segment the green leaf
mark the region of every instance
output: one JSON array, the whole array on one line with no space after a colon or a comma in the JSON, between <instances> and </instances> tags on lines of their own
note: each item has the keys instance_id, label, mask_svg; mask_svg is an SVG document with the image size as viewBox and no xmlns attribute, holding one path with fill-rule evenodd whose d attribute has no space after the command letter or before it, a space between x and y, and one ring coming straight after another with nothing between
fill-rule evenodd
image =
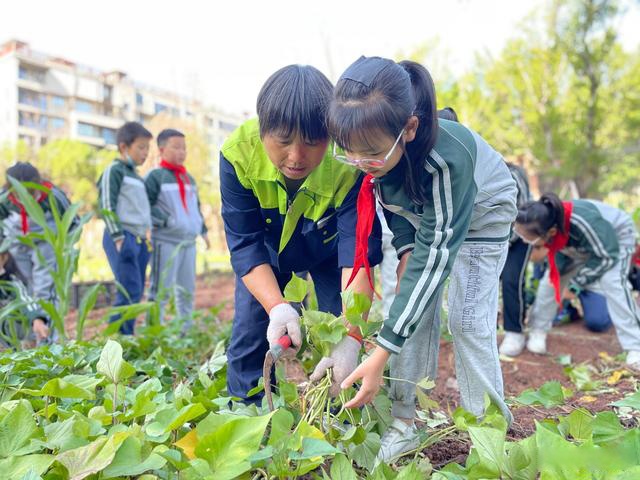
<instances>
[{"instance_id":1,"label":"green leaf","mask_svg":"<svg viewBox=\"0 0 640 480\"><path fill-rule=\"evenodd\" d=\"M363 443L357 444L353 444L347 445L349 456L358 465L371 472L376 464L376 457L380 449L381 442L380 437L376 432L368 432Z\"/></svg>"},{"instance_id":2,"label":"green leaf","mask_svg":"<svg viewBox=\"0 0 640 480\"><path fill-rule=\"evenodd\" d=\"M565 400L571 397L573 393L571 390L565 389L558 381L551 381L545 383L537 390L530 389L526 390L519 396L515 400L521 404L528 405L540 404L547 408L564 404Z\"/></svg>"},{"instance_id":3,"label":"green leaf","mask_svg":"<svg viewBox=\"0 0 640 480\"><path fill-rule=\"evenodd\" d=\"M592 433L592 428L593 416L587 411L583 409L577 409L573 411L566 417L561 420L561 424L564 420L568 426L568 434L574 439L580 441L585 441L591 439Z\"/></svg>"},{"instance_id":4,"label":"green leaf","mask_svg":"<svg viewBox=\"0 0 640 480\"><path fill-rule=\"evenodd\" d=\"M101 471L109 465L113 460L117 451L126 439L130 436L130 432L120 432L108 437L101 437L87 445L79 448L67 451L57 455L56 460L67 468L70 480L80 480Z\"/></svg>"},{"instance_id":5,"label":"green leaf","mask_svg":"<svg viewBox=\"0 0 640 480\"><path fill-rule=\"evenodd\" d=\"M27 475L36 475L37 478L47 471L55 459L54 455L40 454L34 454L4 459L0 461L0 471L4 480L22 480L30 477Z\"/></svg>"},{"instance_id":6,"label":"green leaf","mask_svg":"<svg viewBox=\"0 0 640 480\"><path fill-rule=\"evenodd\" d=\"M95 399L95 389L102 381L102 379L80 375L69 375L62 378L54 378L50 380L39 390L21 389L21 392L34 396L46 396L58 398L69 398L91 400Z\"/></svg>"},{"instance_id":7,"label":"green leaf","mask_svg":"<svg viewBox=\"0 0 640 480\"><path fill-rule=\"evenodd\" d=\"M277 446L278 444L287 440L291 434L291 429L294 422L294 418L292 413L285 409L279 409L273 413L272 417L270 433L268 441L268 445L273 446Z\"/></svg>"},{"instance_id":8,"label":"green leaf","mask_svg":"<svg viewBox=\"0 0 640 480\"><path fill-rule=\"evenodd\" d=\"M469 427L473 425L477 425L478 421L477 417L475 415L461 407L459 407L453 412L452 417L455 425L459 430L463 431L467 431Z\"/></svg>"},{"instance_id":9,"label":"green leaf","mask_svg":"<svg viewBox=\"0 0 640 480\"><path fill-rule=\"evenodd\" d=\"M287 302L300 303L304 300L308 292L308 288L307 281L301 278L294 274L292 274L292 277L285 287L284 292L284 298Z\"/></svg>"},{"instance_id":10,"label":"green leaf","mask_svg":"<svg viewBox=\"0 0 640 480\"><path fill-rule=\"evenodd\" d=\"M123 443L118 450L113 460L109 466L103 470L101 477L105 479L122 476L136 476L148 471L161 469L166 463L166 459L156 453L156 449L167 450L166 446L158 446L155 450L148 452L149 448L143 448L142 442L137 437L129 437Z\"/></svg>"},{"instance_id":11,"label":"green leaf","mask_svg":"<svg viewBox=\"0 0 640 480\"><path fill-rule=\"evenodd\" d=\"M402 468L399 473L395 480L421 480L427 478L431 474L430 464L421 464L419 467L419 463L413 462L408 465Z\"/></svg>"},{"instance_id":12,"label":"green leaf","mask_svg":"<svg viewBox=\"0 0 640 480\"><path fill-rule=\"evenodd\" d=\"M610 411L606 411L604 412L598 412L593 420L592 424L591 424L593 439L596 444L610 442L618 438L623 435L625 431L616 414Z\"/></svg>"},{"instance_id":13,"label":"green leaf","mask_svg":"<svg viewBox=\"0 0 640 480\"><path fill-rule=\"evenodd\" d=\"M146 429L147 434L153 437L158 437L181 427L186 423L198 417L206 412L205 408L201 403L187 405L178 411L172 406L157 413L153 422L148 425Z\"/></svg>"},{"instance_id":14,"label":"green leaf","mask_svg":"<svg viewBox=\"0 0 640 480\"><path fill-rule=\"evenodd\" d=\"M353 468L349 459L343 454L337 454L334 458L332 463L330 472L330 476L332 480L357 480L357 476Z\"/></svg>"},{"instance_id":15,"label":"green leaf","mask_svg":"<svg viewBox=\"0 0 640 480\"><path fill-rule=\"evenodd\" d=\"M122 353L122 346L117 342L112 340L108 340L103 349L96 367L98 372L102 374L112 382L117 384L135 374L135 369L130 364L123 360Z\"/></svg>"},{"instance_id":16,"label":"green leaf","mask_svg":"<svg viewBox=\"0 0 640 480\"><path fill-rule=\"evenodd\" d=\"M333 456L334 454L341 452L325 440L313 438L302 438L302 452L293 451L289 453L289 458L292 460L300 460L313 459L317 457Z\"/></svg>"},{"instance_id":17,"label":"green leaf","mask_svg":"<svg viewBox=\"0 0 640 480\"><path fill-rule=\"evenodd\" d=\"M590 391L595 390L601 386L602 382L601 380L595 380L592 378L592 374L596 373L593 366L583 364L581 365L564 367L564 371L576 387L578 391Z\"/></svg>"},{"instance_id":18,"label":"green leaf","mask_svg":"<svg viewBox=\"0 0 640 480\"><path fill-rule=\"evenodd\" d=\"M39 436L39 431L34 418L31 406L25 399L14 403L14 408L8 412L0 422L0 457L4 458L22 455L33 452L33 448L30 445L30 440Z\"/></svg>"},{"instance_id":19,"label":"green leaf","mask_svg":"<svg viewBox=\"0 0 640 480\"><path fill-rule=\"evenodd\" d=\"M611 403L612 406L621 407L628 407L632 408L636 410L640 410L640 389L634 393L625 397L622 399L615 402Z\"/></svg>"},{"instance_id":20,"label":"green leaf","mask_svg":"<svg viewBox=\"0 0 640 480\"><path fill-rule=\"evenodd\" d=\"M257 417L239 417L227 421L212 432L207 434L200 438L195 450L196 456L207 461L208 465L216 480L232 479L251 469L250 456L258 451L266 428L272 415Z\"/></svg>"},{"instance_id":21,"label":"green leaf","mask_svg":"<svg viewBox=\"0 0 640 480\"><path fill-rule=\"evenodd\" d=\"M470 426L468 430L474 447L478 453L480 459L480 463L490 471L498 475L505 469L505 434L501 431L487 427L480 427Z\"/></svg>"}]
</instances>

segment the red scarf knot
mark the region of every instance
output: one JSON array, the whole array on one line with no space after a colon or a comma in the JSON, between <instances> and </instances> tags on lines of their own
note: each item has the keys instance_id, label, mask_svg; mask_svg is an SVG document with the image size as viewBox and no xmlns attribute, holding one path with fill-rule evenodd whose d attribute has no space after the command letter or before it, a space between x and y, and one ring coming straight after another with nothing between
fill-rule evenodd
<instances>
[{"instance_id":1,"label":"red scarf knot","mask_svg":"<svg viewBox=\"0 0 640 480\"><path fill-rule=\"evenodd\" d=\"M186 192L185 183L190 185L190 181L186 169L183 165L176 165L166 161L167 160L161 160L160 165L161 168L164 168L174 173L174 175L178 184L179 192L185 211L189 211L188 210L186 199Z\"/></svg>"},{"instance_id":2,"label":"red scarf knot","mask_svg":"<svg viewBox=\"0 0 640 480\"><path fill-rule=\"evenodd\" d=\"M550 270L550 279L555 291L555 298L557 303L561 305L560 275L556 263L555 255L567 245L569 239L570 221L572 213L573 204L570 202L563 202L564 212L564 227L565 233L562 233L559 229L555 236L547 243L544 245L549 249L547 254Z\"/></svg>"}]
</instances>

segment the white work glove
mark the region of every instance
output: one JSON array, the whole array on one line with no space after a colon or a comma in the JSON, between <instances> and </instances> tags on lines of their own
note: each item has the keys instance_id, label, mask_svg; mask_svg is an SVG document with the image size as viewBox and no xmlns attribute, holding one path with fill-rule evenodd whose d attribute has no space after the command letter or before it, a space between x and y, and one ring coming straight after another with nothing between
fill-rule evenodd
<instances>
[{"instance_id":1,"label":"white work glove","mask_svg":"<svg viewBox=\"0 0 640 480\"><path fill-rule=\"evenodd\" d=\"M347 335L334 347L329 357L323 357L318 364L309 378L313 382L319 381L326 373L327 369L333 368L332 379L332 383L329 391L330 397L335 397L339 395L342 381L354 371L358 364L358 359L361 346L360 342L352 337Z\"/></svg>"},{"instance_id":2,"label":"white work glove","mask_svg":"<svg viewBox=\"0 0 640 480\"><path fill-rule=\"evenodd\" d=\"M284 335L288 335L291 339L293 350L296 351L300 348L302 342L302 338L299 319L301 315L288 303L282 303L273 307L269 313L269 324L267 330L267 338L270 348L277 344L278 340Z\"/></svg>"}]
</instances>

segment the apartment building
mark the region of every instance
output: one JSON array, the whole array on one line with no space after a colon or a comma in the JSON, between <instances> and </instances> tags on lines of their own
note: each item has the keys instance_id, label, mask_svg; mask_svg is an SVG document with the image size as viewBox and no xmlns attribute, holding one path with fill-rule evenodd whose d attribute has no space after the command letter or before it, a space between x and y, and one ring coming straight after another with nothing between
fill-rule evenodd
<instances>
[{"instance_id":1,"label":"apartment building","mask_svg":"<svg viewBox=\"0 0 640 480\"><path fill-rule=\"evenodd\" d=\"M195 100L137 82L121 71L102 71L59 57L34 50L27 43L16 40L9 40L0 46L0 144L21 140L36 148L55 138L73 138L97 147L115 148L115 131L125 121L149 122L154 116L163 112L173 117L192 121L203 132L215 155L229 133L245 119L246 115L231 114L220 111Z\"/></svg>"}]
</instances>

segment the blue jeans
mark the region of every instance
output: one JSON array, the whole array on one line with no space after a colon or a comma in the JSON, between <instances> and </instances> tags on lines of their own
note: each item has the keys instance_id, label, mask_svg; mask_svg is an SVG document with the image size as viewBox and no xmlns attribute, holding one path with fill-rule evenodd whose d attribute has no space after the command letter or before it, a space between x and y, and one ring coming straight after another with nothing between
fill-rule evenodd
<instances>
[{"instance_id":1,"label":"blue jeans","mask_svg":"<svg viewBox=\"0 0 640 480\"><path fill-rule=\"evenodd\" d=\"M103 238L103 246L116 281L123 287L127 294L118 289L114 306L119 306L139 303L142 298L145 284L146 270L150 254L146 240L125 231L124 238L120 251L118 252L110 235L105 231ZM130 319L123 322L119 327L122 334L130 335L134 334L135 319ZM120 320L120 314L112 315L108 322L112 323Z\"/></svg>"},{"instance_id":2,"label":"blue jeans","mask_svg":"<svg viewBox=\"0 0 640 480\"><path fill-rule=\"evenodd\" d=\"M269 322L268 314L248 290L241 278L236 277L235 302L235 311L230 342L227 352L227 387L229 394L250 403L258 403L262 397L262 393L249 397L246 393L255 387L263 374L263 365L269 346L266 337L266 333ZM314 286L318 302L319 310L337 315L341 315L342 305L340 294L341 290L341 270L338 266L337 257L333 256L319 265L309 268L309 272L314 282ZM281 272L272 267L280 288L282 292L291 278L292 272Z\"/></svg>"},{"instance_id":3,"label":"blue jeans","mask_svg":"<svg viewBox=\"0 0 640 480\"><path fill-rule=\"evenodd\" d=\"M603 332L610 328L612 324L607 305L607 299L601 294L587 290L585 290L580 293L579 298L583 308L585 327L591 331L596 332Z\"/></svg>"}]
</instances>

